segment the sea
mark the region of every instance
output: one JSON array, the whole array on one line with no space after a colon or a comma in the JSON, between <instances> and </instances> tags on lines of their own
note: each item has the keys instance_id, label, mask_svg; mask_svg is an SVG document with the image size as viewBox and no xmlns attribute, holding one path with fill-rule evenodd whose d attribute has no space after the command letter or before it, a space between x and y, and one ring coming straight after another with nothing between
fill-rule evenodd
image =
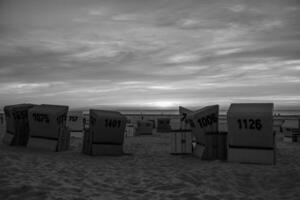
<instances>
[{"instance_id":1,"label":"sea","mask_svg":"<svg viewBox=\"0 0 300 200\"><path fill-rule=\"evenodd\" d=\"M126 115L130 114L134 114L134 115L138 114L149 115L177 115L179 114L179 110L120 110L121 113ZM300 117L300 110L274 110L274 115L284 115L282 116L291 115L299 115ZM221 115L226 115L228 110L220 110L219 113Z\"/></svg>"},{"instance_id":2,"label":"sea","mask_svg":"<svg viewBox=\"0 0 300 200\"><path fill-rule=\"evenodd\" d=\"M117 110L120 112L125 115L179 115L179 110L154 110L156 109L150 110L135 110L131 109L133 110ZM273 113L276 116L300 116L300 110L274 110ZM229 110L219 110L219 115L226 115L228 111ZM89 111L85 109L84 113L88 114Z\"/></svg>"}]
</instances>

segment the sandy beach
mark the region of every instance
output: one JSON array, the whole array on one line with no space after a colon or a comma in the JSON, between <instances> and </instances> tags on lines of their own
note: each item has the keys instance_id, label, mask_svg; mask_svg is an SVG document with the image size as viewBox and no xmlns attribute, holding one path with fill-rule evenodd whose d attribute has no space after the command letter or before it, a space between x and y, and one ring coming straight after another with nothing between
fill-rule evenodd
<instances>
[{"instance_id":1,"label":"sandy beach","mask_svg":"<svg viewBox=\"0 0 300 200\"><path fill-rule=\"evenodd\" d=\"M65 152L50 152L36 151L21 147L10 147L3 144L0 145L0 185L0 198L5 200L60 199L94 200L99 199L190 199L229 199L300 199L300 143L287 143L277 139L277 165L254 165L233 163L218 161L204 161L191 155L170 155L170 133L158 133L150 136L127 137L123 148L128 155L115 157L111 156L104 156L94 157L81 154L81 138L73 136L71 140L71 149Z\"/></svg>"}]
</instances>

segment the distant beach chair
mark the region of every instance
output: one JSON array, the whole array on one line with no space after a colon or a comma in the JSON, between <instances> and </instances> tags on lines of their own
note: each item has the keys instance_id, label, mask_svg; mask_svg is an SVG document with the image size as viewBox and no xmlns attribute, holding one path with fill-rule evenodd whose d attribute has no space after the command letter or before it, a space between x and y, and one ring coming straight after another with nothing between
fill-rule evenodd
<instances>
[{"instance_id":1,"label":"distant beach chair","mask_svg":"<svg viewBox=\"0 0 300 200\"><path fill-rule=\"evenodd\" d=\"M86 154L93 155L124 155L123 149L124 135L126 123L126 117L120 113L115 111L110 111L96 110L90 109L90 123L89 128L84 131L83 147L82 152Z\"/></svg>"},{"instance_id":2,"label":"distant beach chair","mask_svg":"<svg viewBox=\"0 0 300 200\"><path fill-rule=\"evenodd\" d=\"M172 118L170 119L170 123L171 131L173 131L180 130L181 128L181 123L179 118Z\"/></svg>"},{"instance_id":3,"label":"distant beach chair","mask_svg":"<svg viewBox=\"0 0 300 200\"><path fill-rule=\"evenodd\" d=\"M135 128L133 124L126 124L125 132L125 136L127 137L131 137L135 136Z\"/></svg>"},{"instance_id":4,"label":"distant beach chair","mask_svg":"<svg viewBox=\"0 0 300 200\"><path fill-rule=\"evenodd\" d=\"M5 106L4 109L5 114L6 128L5 133L3 139L3 143L10 145L17 145L26 146L28 141L29 133L28 112L28 110L34 106L33 104L16 104L18 105L13 105Z\"/></svg>"},{"instance_id":5,"label":"distant beach chair","mask_svg":"<svg viewBox=\"0 0 300 200\"><path fill-rule=\"evenodd\" d=\"M187 154L191 154L192 152L192 134L190 130L176 130L176 131L171 133L171 154L178 155Z\"/></svg>"},{"instance_id":6,"label":"distant beach chair","mask_svg":"<svg viewBox=\"0 0 300 200\"><path fill-rule=\"evenodd\" d=\"M289 143L296 142L300 142L300 119L286 119L282 125L282 128L284 136L284 141L287 142L291 142Z\"/></svg>"},{"instance_id":7,"label":"distant beach chair","mask_svg":"<svg viewBox=\"0 0 300 200\"><path fill-rule=\"evenodd\" d=\"M189 124L187 118L188 113L192 113L193 112L181 106L179 106L179 115L178 119L171 119L170 124L172 130L171 135L171 154L175 155L190 154L193 152L193 147L192 134L190 129L189 128Z\"/></svg>"},{"instance_id":8,"label":"distant beach chair","mask_svg":"<svg viewBox=\"0 0 300 200\"><path fill-rule=\"evenodd\" d=\"M153 126L152 121L142 120L138 120L137 123L137 125L135 133L136 137L138 135L152 135L153 131Z\"/></svg>"},{"instance_id":9,"label":"distant beach chair","mask_svg":"<svg viewBox=\"0 0 300 200\"><path fill-rule=\"evenodd\" d=\"M67 126L71 132L82 132L83 130L84 125L83 118L83 112L81 111L69 111L67 117Z\"/></svg>"},{"instance_id":10,"label":"distant beach chair","mask_svg":"<svg viewBox=\"0 0 300 200\"><path fill-rule=\"evenodd\" d=\"M170 122L170 118L157 118L157 132L170 132L171 130Z\"/></svg>"},{"instance_id":11,"label":"distant beach chair","mask_svg":"<svg viewBox=\"0 0 300 200\"><path fill-rule=\"evenodd\" d=\"M70 140L70 133L66 126L66 121L68 109L68 106L41 104L43 105L36 106L32 108L28 111L29 120L30 134L28 143L27 147L34 149L41 149L53 151L57 152L66 150L69 148Z\"/></svg>"}]
</instances>

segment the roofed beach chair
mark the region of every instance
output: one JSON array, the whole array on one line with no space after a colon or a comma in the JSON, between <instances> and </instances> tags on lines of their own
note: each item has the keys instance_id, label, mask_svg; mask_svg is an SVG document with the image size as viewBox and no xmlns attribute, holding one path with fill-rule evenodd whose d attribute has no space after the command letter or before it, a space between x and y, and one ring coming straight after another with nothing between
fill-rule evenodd
<instances>
[{"instance_id":1,"label":"roofed beach chair","mask_svg":"<svg viewBox=\"0 0 300 200\"><path fill-rule=\"evenodd\" d=\"M66 150L69 148L70 140L70 133L66 125L66 121L68 109L68 106L41 104L43 105L36 106L29 110L28 115L29 113L29 123L30 131L28 145L26 145L30 148L39 149L43 149L57 152Z\"/></svg>"},{"instance_id":2,"label":"roofed beach chair","mask_svg":"<svg viewBox=\"0 0 300 200\"><path fill-rule=\"evenodd\" d=\"M269 164L275 164L276 160L276 150L275 135L273 131L273 103L235 103L230 106L227 114L228 120L228 141L229 145L228 152L228 161L246 163Z\"/></svg>"},{"instance_id":3,"label":"roofed beach chair","mask_svg":"<svg viewBox=\"0 0 300 200\"><path fill-rule=\"evenodd\" d=\"M29 133L28 112L28 110L34 106L33 104L16 104L18 105L13 105L5 106L4 109L6 125L6 128L3 140L4 143L10 145L17 145L26 146L28 141Z\"/></svg>"},{"instance_id":4,"label":"roofed beach chair","mask_svg":"<svg viewBox=\"0 0 300 200\"><path fill-rule=\"evenodd\" d=\"M93 155L124 155L123 148L124 135L126 123L126 117L119 112L114 111L110 111L98 110L91 109L90 112L90 120L89 118L90 123L89 128L84 131L84 136L83 147L82 152L86 154Z\"/></svg>"}]
</instances>

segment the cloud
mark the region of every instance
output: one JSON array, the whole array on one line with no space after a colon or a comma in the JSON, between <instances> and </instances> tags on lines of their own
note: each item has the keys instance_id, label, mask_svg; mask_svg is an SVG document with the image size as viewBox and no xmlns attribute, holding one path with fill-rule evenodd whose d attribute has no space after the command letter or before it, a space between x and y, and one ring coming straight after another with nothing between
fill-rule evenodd
<instances>
[{"instance_id":1,"label":"cloud","mask_svg":"<svg viewBox=\"0 0 300 200\"><path fill-rule=\"evenodd\" d=\"M183 63L193 62L198 60L199 58L199 56L198 55L188 54L178 54L171 56L167 59L166 63L172 64Z\"/></svg>"},{"instance_id":2,"label":"cloud","mask_svg":"<svg viewBox=\"0 0 300 200\"><path fill-rule=\"evenodd\" d=\"M268 2L243 0L238 2L231 0L220 1L176 0L171 2L167 0L139 1L140 0L89 1L84 3L78 0L66 1L31 1L2 1L0 16L0 82L1 104L6 104L27 101L37 102L62 103L78 106L98 104L107 105L153 105L173 103L195 105L212 102L225 103L235 100L273 100L278 103L294 103L300 100L297 94L300 86L299 57L299 41L300 31L299 16L300 6L297 1L285 1L275 0Z\"/></svg>"}]
</instances>

